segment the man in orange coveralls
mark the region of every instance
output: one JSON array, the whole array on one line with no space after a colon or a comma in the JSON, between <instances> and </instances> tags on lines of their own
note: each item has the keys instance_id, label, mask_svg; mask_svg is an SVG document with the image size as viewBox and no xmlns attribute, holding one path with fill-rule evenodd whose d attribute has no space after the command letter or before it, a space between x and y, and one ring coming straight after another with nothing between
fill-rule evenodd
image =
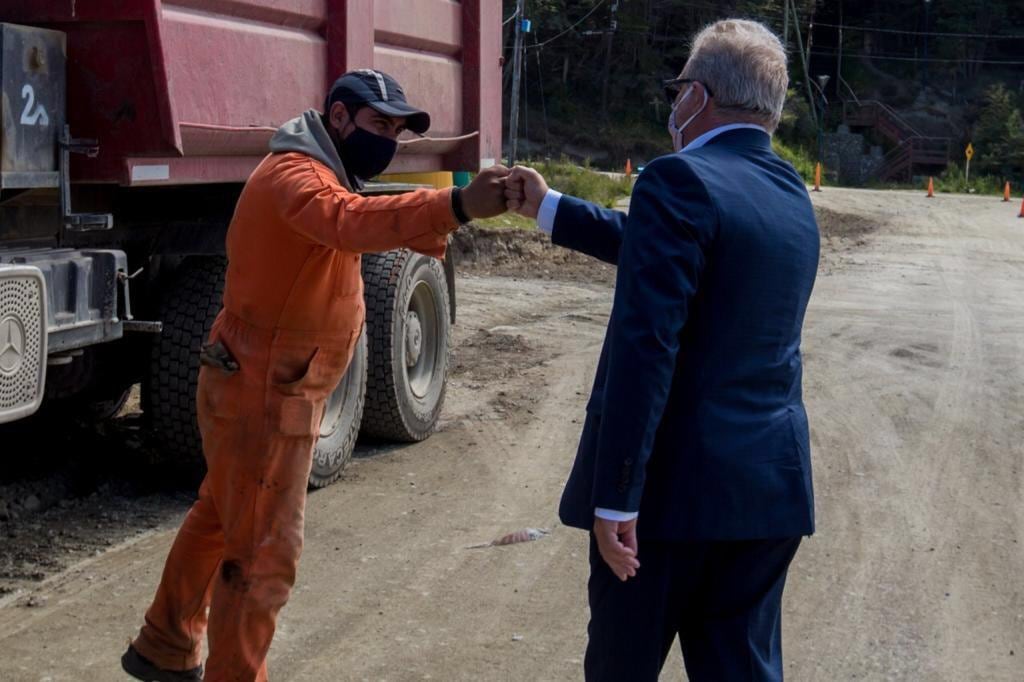
<instances>
[{"instance_id":1,"label":"man in orange coveralls","mask_svg":"<svg viewBox=\"0 0 1024 682\"><path fill-rule=\"evenodd\" d=\"M281 127L271 141L271 152L247 180L227 235L228 270L223 305L202 355L197 404L208 473L171 549L159 587L139 635L122 658L122 668L136 679L151 681L201 680L202 637L208 634L210 649L205 680L265 680L267 655L279 610L287 603L303 542L304 505L314 446L325 401L347 369L365 320L360 254L404 247L440 258L445 252L448 234L470 219L504 213L504 167L485 169L465 189L421 190L397 196L364 197L354 193L363 179L376 176L390 164L404 129L423 134L429 126L429 115L409 105L399 84L387 74L365 70L342 75L331 88L324 116L312 109Z\"/></svg>"}]
</instances>

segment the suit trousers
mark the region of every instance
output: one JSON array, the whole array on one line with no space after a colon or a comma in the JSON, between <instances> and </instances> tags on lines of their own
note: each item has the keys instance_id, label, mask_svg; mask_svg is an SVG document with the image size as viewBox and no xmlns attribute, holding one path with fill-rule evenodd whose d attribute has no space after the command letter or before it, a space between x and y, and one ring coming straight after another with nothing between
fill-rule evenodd
<instances>
[{"instance_id":1,"label":"suit trousers","mask_svg":"<svg viewBox=\"0 0 1024 682\"><path fill-rule=\"evenodd\" d=\"M636 576L623 584L609 569L601 557L591 535L589 597L591 616L585 666L587 682L656 681L677 635L690 682L774 681L783 679L781 639L781 601L788 568L802 538L741 541L678 542L640 540L638 556L641 566Z\"/></svg>"}]
</instances>

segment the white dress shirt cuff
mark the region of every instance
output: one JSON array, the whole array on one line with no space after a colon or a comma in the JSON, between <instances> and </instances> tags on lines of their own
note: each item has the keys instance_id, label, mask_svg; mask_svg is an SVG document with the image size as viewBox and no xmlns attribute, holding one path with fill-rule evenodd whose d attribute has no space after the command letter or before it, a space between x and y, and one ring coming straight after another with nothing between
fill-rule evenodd
<instances>
[{"instance_id":1,"label":"white dress shirt cuff","mask_svg":"<svg viewBox=\"0 0 1024 682\"><path fill-rule=\"evenodd\" d=\"M604 520L620 522L630 521L636 519L638 516L638 512L625 512L607 509L599 507L595 509L595 516Z\"/></svg>"},{"instance_id":2,"label":"white dress shirt cuff","mask_svg":"<svg viewBox=\"0 0 1024 682\"><path fill-rule=\"evenodd\" d=\"M549 189L546 194L539 208L537 219L537 223L540 230L548 234L552 234L559 201L563 194L555 190Z\"/></svg>"}]
</instances>

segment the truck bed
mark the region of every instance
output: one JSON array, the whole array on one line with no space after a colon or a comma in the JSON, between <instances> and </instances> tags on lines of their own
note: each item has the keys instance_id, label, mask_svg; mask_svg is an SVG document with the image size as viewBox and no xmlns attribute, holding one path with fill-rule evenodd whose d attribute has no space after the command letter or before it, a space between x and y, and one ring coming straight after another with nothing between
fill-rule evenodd
<instances>
[{"instance_id":1,"label":"truck bed","mask_svg":"<svg viewBox=\"0 0 1024 682\"><path fill-rule=\"evenodd\" d=\"M483 0L191 0L90 0L8 0L0 11L0 20L54 29L67 33L67 118L74 136L99 139L100 153L95 159L76 158L71 169L74 182L115 183L126 186L242 182L266 152L268 139L276 127L309 107L321 108L327 85L346 70L371 67L391 73L404 85L409 100L429 110L434 123L429 136L443 139L405 144L388 172L423 172L443 170L475 170L500 156L500 3Z\"/></svg>"}]
</instances>

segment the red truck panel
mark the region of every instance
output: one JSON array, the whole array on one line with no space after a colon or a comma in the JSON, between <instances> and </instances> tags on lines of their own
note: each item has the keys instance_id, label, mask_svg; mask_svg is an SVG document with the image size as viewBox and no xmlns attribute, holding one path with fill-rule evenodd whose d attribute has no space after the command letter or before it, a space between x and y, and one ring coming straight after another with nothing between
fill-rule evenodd
<instances>
[{"instance_id":1,"label":"red truck panel","mask_svg":"<svg viewBox=\"0 0 1024 682\"><path fill-rule=\"evenodd\" d=\"M0 20L59 29L68 35L68 120L75 136L98 138L101 150L98 159L76 159L74 180L139 185L243 181L265 152L270 135L277 126L309 107L321 108L327 85L346 69L373 67L389 72L403 84L410 101L430 111L433 122L430 137L466 139L419 142L403 148L388 172L471 170L500 157L501 136L500 3L495 0L89 0L5 0Z\"/></svg>"}]
</instances>

